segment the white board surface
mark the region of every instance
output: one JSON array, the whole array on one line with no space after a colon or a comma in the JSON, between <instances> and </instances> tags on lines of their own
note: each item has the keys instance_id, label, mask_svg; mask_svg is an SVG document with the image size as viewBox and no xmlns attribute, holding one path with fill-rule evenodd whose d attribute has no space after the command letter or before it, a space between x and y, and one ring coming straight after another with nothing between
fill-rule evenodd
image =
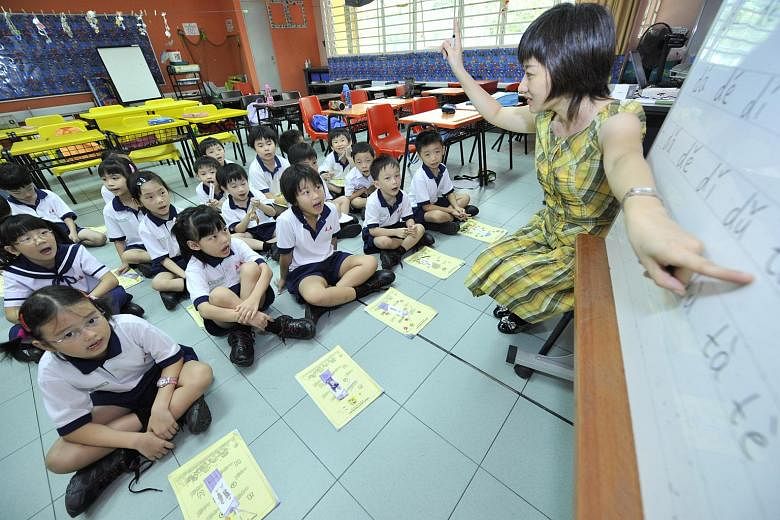
<instances>
[{"instance_id":1,"label":"white board surface","mask_svg":"<svg viewBox=\"0 0 780 520\"><path fill-rule=\"evenodd\" d=\"M122 103L129 103L162 97L160 91L139 46L120 47L103 47L97 49L103 63L116 89Z\"/></svg>"},{"instance_id":2,"label":"white board surface","mask_svg":"<svg viewBox=\"0 0 780 520\"><path fill-rule=\"evenodd\" d=\"M704 242L707 256L717 263L754 273L756 280L743 288L701 277L693 279L685 298L678 298L642 278L642 269L628 243L621 214L606 239L631 409L645 518L652 519L780 519L780 267L780 11L779 0L724 0L694 65L648 156L663 198L674 218Z\"/></svg>"}]
</instances>

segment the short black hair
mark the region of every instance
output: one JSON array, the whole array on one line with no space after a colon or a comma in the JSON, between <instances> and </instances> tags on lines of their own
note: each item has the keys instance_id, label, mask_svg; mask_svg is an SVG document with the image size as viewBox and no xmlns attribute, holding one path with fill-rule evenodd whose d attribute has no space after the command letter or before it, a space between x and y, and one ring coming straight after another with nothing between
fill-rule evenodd
<instances>
[{"instance_id":1,"label":"short black hair","mask_svg":"<svg viewBox=\"0 0 780 520\"><path fill-rule=\"evenodd\" d=\"M550 91L548 99L564 96L572 96L567 111L567 117L571 120L576 117L581 103L585 98L596 99L605 99L610 96L608 84L615 55L615 26L611 15L603 6L591 3L572 4L564 3L555 6L536 18L524 32L518 46L517 55L521 66L532 58L539 62L550 73Z\"/></svg>"},{"instance_id":2,"label":"short black hair","mask_svg":"<svg viewBox=\"0 0 780 520\"><path fill-rule=\"evenodd\" d=\"M15 256L5 250L4 246L11 246L24 234L37 229L48 229L54 233L55 239L58 244L67 244L71 242L67 235L59 228L52 223L37 216L26 214L15 215L9 216L0 222L0 269L8 265L15 260Z\"/></svg>"},{"instance_id":3,"label":"short black hair","mask_svg":"<svg viewBox=\"0 0 780 520\"><path fill-rule=\"evenodd\" d=\"M201 155L205 155L208 149L214 146L219 146L224 149L224 144L217 139L212 137L208 137L200 142L198 145L198 150Z\"/></svg>"},{"instance_id":4,"label":"short black hair","mask_svg":"<svg viewBox=\"0 0 780 520\"><path fill-rule=\"evenodd\" d=\"M3 164L0 164L0 189L6 190L6 191L19 189L33 183L31 174L22 166L16 163L7 163Z\"/></svg>"},{"instance_id":5,"label":"short black hair","mask_svg":"<svg viewBox=\"0 0 780 520\"><path fill-rule=\"evenodd\" d=\"M293 145L300 143L303 139L303 134L299 130L292 128L284 132L279 136L278 143L280 149L285 156L289 156L289 151Z\"/></svg>"},{"instance_id":6,"label":"short black hair","mask_svg":"<svg viewBox=\"0 0 780 520\"><path fill-rule=\"evenodd\" d=\"M443 145L443 140L439 132L435 129L428 129L424 130L417 135L415 139L415 146L419 151L424 147L434 144L439 144Z\"/></svg>"},{"instance_id":7,"label":"short black hair","mask_svg":"<svg viewBox=\"0 0 780 520\"><path fill-rule=\"evenodd\" d=\"M248 144L252 147L254 147L257 140L262 139L268 139L272 141L276 144L278 144L278 134L274 127L267 125L258 125L251 128L248 138Z\"/></svg>"},{"instance_id":8,"label":"short black hair","mask_svg":"<svg viewBox=\"0 0 780 520\"><path fill-rule=\"evenodd\" d=\"M371 143L365 142L359 142L354 144L351 148L351 154L353 158L360 153L369 153L373 157L375 157L375 153L373 149L370 144Z\"/></svg>"},{"instance_id":9,"label":"short black hair","mask_svg":"<svg viewBox=\"0 0 780 520\"><path fill-rule=\"evenodd\" d=\"M98 174L101 179L109 175L120 175L128 181L134 174L134 170L130 168L128 163L133 164L128 161L124 161L117 157L110 157L110 158L103 160L98 167Z\"/></svg>"},{"instance_id":10,"label":"short black hair","mask_svg":"<svg viewBox=\"0 0 780 520\"><path fill-rule=\"evenodd\" d=\"M221 167L218 161L214 158L206 155L202 155L195 161L194 165L194 169L196 174L200 168L205 167L212 167L218 171Z\"/></svg>"},{"instance_id":11,"label":"short black hair","mask_svg":"<svg viewBox=\"0 0 780 520\"><path fill-rule=\"evenodd\" d=\"M317 171L306 165L302 164L294 164L287 168L282 174L280 181L280 190L286 201L293 206L297 206L297 195L300 184L307 181L311 182L315 186L324 186L322 180Z\"/></svg>"},{"instance_id":12,"label":"short black hair","mask_svg":"<svg viewBox=\"0 0 780 520\"><path fill-rule=\"evenodd\" d=\"M201 252L192 250L187 244L189 240L197 242L202 238L213 234L226 228L226 224L220 213L212 207L205 205L200 205L186 208L177 215L177 219L172 229L172 232L176 238L182 253L188 256L194 256L199 259Z\"/></svg>"},{"instance_id":13,"label":"short black hair","mask_svg":"<svg viewBox=\"0 0 780 520\"><path fill-rule=\"evenodd\" d=\"M370 174L373 180L378 180L380 174L383 169L389 166L394 166L400 169L398 161L395 157L388 155L380 155L375 158L371 165L370 170Z\"/></svg>"},{"instance_id":14,"label":"short black hair","mask_svg":"<svg viewBox=\"0 0 780 520\"><path fill-rule=\"evenodd\" d=\"M229 163L217 170L217 181L221 188L225 188L229 182L243 179L248 180L248 175L244 168L240 165L236 163Z\"/></svg>"},{"instance_id":15,"label":"short black hair","mask_svg":"<svg viewBox=\"0 0 780 520\"><path fill-rule=\"evenodd\" d=\"M345 127L337 127L329 130L328 133L328 142L329 146L332 146L332 142L335 137L341 136L346 137L352 143L352 136L350 131Z\"/></svg>"},{"instance_id":16,"label":"short black hair","mask_svg":"<svg viewBox=\"0 0 780 520\"><path fill-rule=\"evenodd\" d=\"M128 180L128 189L133 198L140 201L141 187L144 184L151 181L156 182L162 186L168 191L171 191L166 182L157 174L151 171L144 170L138 172ZM141 207L143 211L143 206L141 206Z\"/></svg>"},{"instance_id":17,"label":"short black hair","mask_svg":"<svg viewBox=\"0 0 780 520\"><path fill-rule=\"evenodd\" d=\"M309 143L297 143L290 147L288 155L288 159L291 165L301 163L301 161L312 158L317 159L317 152Z\"/></svg>"},{"instance_id":18,"label":"short black hair","mask_svg":"<svg viewBox=\"0 0 780 520\"><path fill-rule=\"evenodd\" d=\"M138 168L132 160L130 159L128 154L115 150L109 149L104 151L101 155L101 160L106 161L110 160L119 162L125 165L131 173L138 171Z\"/></svg>"}]
</instances>

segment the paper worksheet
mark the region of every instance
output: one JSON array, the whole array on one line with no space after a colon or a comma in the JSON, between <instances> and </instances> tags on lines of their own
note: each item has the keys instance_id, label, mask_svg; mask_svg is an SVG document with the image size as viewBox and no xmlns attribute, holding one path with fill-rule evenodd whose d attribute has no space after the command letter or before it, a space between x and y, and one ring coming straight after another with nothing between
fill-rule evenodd
<instances>
[{"instance_id":1,"label":"paper worksheet","mask_svg":"<svg viewBox=\"0 0 780 520\"><path fill-rule=\"evenodd\" d=\"M406 257L403 261L407 264L429 273L439 278L444 279L448 278L464 264L464 260L443 254L429 247L425 246L414 253Z\"/></svg>"},{"instance_id":2,"label":"paper worksheet","mask_svg":"<svg viewBox=\"0 0 780 520\"><path fill-rule=\"evenodd\" d=\"M486 243L492 243L502 238L507 232L507 230L502 228L491 226L480 221L479 221L472 218L460 223L460 234Z\"/></svg>"},{"instance_id":3,"label":"paper worksheet","mask_svg":"<svg viewBox=\"0 0 780 520\"><path fill-rule=\"evenodd\" d=\"M419 302L391 287L378 298L364 308L366 312L378 320L404 335L411 336L417 335L438 313L435 309Z\"/></svg>"}]
</instances>

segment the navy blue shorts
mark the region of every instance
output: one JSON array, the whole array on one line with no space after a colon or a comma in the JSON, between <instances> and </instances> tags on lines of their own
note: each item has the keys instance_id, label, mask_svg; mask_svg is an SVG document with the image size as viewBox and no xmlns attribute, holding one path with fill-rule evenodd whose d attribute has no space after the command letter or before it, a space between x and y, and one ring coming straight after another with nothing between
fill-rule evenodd
<instances>
[{"instance_id":1,"label":"navy blue shorts","mask_svg":"<svg viewBox=\"0 0 780 520\"><path fill-rule=\"evenodd\" d=\"M218 325L212 320L203 318L204 326L205 330L210 334L214 336L219 336L219 337L227 335L231 329L222 327ZM266 290L264 299L257 308L261 311L266 311L275 300L275 294L272 288L269 286ZM228 288L238 296L240 295L240 284L236 284Z\"/></svg>"},{"instance_id":2,"label":"navy blue shorts","mask_svg":"<svg viewBox=\"0 0 780 520\"><path fill-rule=\"evenodd\" d=\"M413 209L413 217L416 223L424 223L425 221L424 217L425 211L421 208L424 203L419 205L415 205ZM439 206L446 208L450 206L450 202L447 198L442 196L437 199L433 204Z\"/></svg>"},{"instance_id":3,"label":"navy blue shorts","mask_svg":"<svg viewBox=\"0 0 780 520\"><path fill-rule=\"evenodd\" d=\"M340 251L335 251L332 255L323 261L309 264L302 265L289 272L286 282L286 286L290 293L295 296L300 300L302 298L298 291L298 286L303 279L309 276L319 276L325 279L329 286L335 285L340 279L339 271L342 263L352 254Z\"/></svg>"},{"instance_id":4,"label":"navy blue shorts","mask_svg":"<svg viewBox=\"0 0 780 520\"><path fill-rule=\"evenodd\" d=\"M155 276L160 273L165 272L170 272L163 266L161 261L152 261L152 276ZM185 270L190 259L183 255L179 255L179 256L171 258L181 269Z\"/></svg>"},{"instance_id":5,"label":"navy blue shorts","mask_svg":"<svg viewBox=\"0 0 780 520\"><path fill-rule=\"evenodd\" d=\"M146 249L143 244L135 244L127 245L126 243L125 249L128 250L142 250L146 251Z\"/></svg>"},{"instance_id":6,"label":"navy blue shorts","mask_svg":"<svg viewBox=\"0 0 780 520\"><path fill-rule=\"evenodd\" d=\"M103 298L109 299L111 310L113 314L119 314L125 305L132 300L132 296L121 286L117 286L109 291Z\"/></svg>"},{"instance_id":7,"label":"navy blue shorts","mask_svg":"<svg viewBox=\"0 0 780 520\"><path fill-rule=\"evenodd\" d=\"M369 228L364 227L362 231L363 245L363 250L365 254L380 253L380 248L376 247L374 242L374 238L369 232ZM406 224L403 220L396 223L388 226L383 226L384 229L392 229L405 228Z\"/></svg>"},{"instance_id":8,"label":"navy blue shorts","mask_svg":"<svg viewBox=\"0 0 780 520\"><path fill-rule=\"evenodd\" d=\"M68 226L63 222L49 222L65 235L63 236L68 237L70 232ZM77 233L84 229L84 228L77 225L76 226Z\"/></svg>"},{"instance_id":9,"label":"navy blue shorts","mask_svg":"<svg viewBox=\"0 0 780 520\"><path fill-rule=\"evenodd\" d=\"M274 237L276 224L275 222L269 222L252 228L248 228L247 232L251 234L253 238L265 242L273 238Z\"/></svg>"},{"instance_id":10,"label":"navy blue shorts","mask_svg":"<svg viewBox=\"0 0 780 520\"><path fill-rule=\"evenodd\" d=\"M123 392L95 391L89 395L94 406L106 406L111 405L126 408L137 415L142 424L142 432L147 429L152 406L157 394L156 382L160 378L162 370L158 365L154 365L142 378L136 386L131 390ZM185 362L199 359L191 347L179 345Z\"/></svg>"}]
</instances>

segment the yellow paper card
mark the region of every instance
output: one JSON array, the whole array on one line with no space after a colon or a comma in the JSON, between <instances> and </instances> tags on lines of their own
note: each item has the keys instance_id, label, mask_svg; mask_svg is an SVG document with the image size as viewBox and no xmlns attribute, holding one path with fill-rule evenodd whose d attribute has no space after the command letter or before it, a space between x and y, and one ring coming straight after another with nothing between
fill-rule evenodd
<instances>
[{"instance_id":1,"label":"yellow paper card","mask_svg":"<svg viewBox=\"0 0 780 520\"><path fill-rule=\"evenodd\" d=\"M377 384L340 346L336 346L308 367L296 374L296 379L336 429L340 429L382 394L383 390Z\"/></svg>"},{"instance_id":2,"label":"yellow paper card","mask_svg":"<svg viewBox=\"0 0 780 520\"><path fill-rule=\"evenodd\" d=\"M202 316L199 313L196 309L192 303L186 307L186 310L198 326L203 329L205 328Z\"/></svg>"},{"instance_id":3,"label":"yellow paper card","mask_svg":"<svg viewBox=\"0 0 780 520\"><path fill-rule=\"evenodd\" d=\"M225 517L234 520L242 518L263 518L279 504L279 500L240 434L235 430L229 433L168 475L168 479L174 491L185 520L208 520Z\"/></svg>"},{"instance_id":4,"label":"yellow paper card","mask_svg":"<svg viewBox=\"0 0 780 520\"><path fill-rule=\"evenodd\" d=\"M506 229L495 227L476 220L472 218L460 223L460 234L483 242L492 243L500 239L507 233Z\"/></svg>"},{"instance_id":5,"label":"yellow paper card","mask_svg":"<svg viewBox=\"0 0 780 520\"><path fill-rule=\"evenodd\" d=\"M378 298L365 307L365 311L375 318L401 333L410 336L417 335L437 314L436 310L411 298L391 287Z\"/></svg>"},{"instance_id":6,"label":"yellow paper card","mask_svg":"<svg viewBox=\"0 0 780 520\"><path fill-rule=\"evenodd\" d=\"M143 279L143 276L132 269L129 270L122 274L117 273L118 268L112 270L119 282L119 285L124 288L127 289L141 283Z\"/></svg>"},{"instance_id":7,"label":"yellow paper card","mask_svg":"<svg viewBox=\"0 0 780 520\"><path fill-rule=\"evenodd\" d=\"M461 267L464 263L464 260L446 255L426 246L411 255L407 256L403 261L407 264L422 270L442 279L446 279Z\"/></svg>"},{"instance_id":8,"label":"yellow paper card","mask_svg":"<svg viewBox=\"0 0 780 520\"><path fill-rule=\"evenodd\" d=\"M333 185L339 187L345 187L345 179L343 178L333 178L328 181L329 182Z\"/></svg>"}]
</instances>

